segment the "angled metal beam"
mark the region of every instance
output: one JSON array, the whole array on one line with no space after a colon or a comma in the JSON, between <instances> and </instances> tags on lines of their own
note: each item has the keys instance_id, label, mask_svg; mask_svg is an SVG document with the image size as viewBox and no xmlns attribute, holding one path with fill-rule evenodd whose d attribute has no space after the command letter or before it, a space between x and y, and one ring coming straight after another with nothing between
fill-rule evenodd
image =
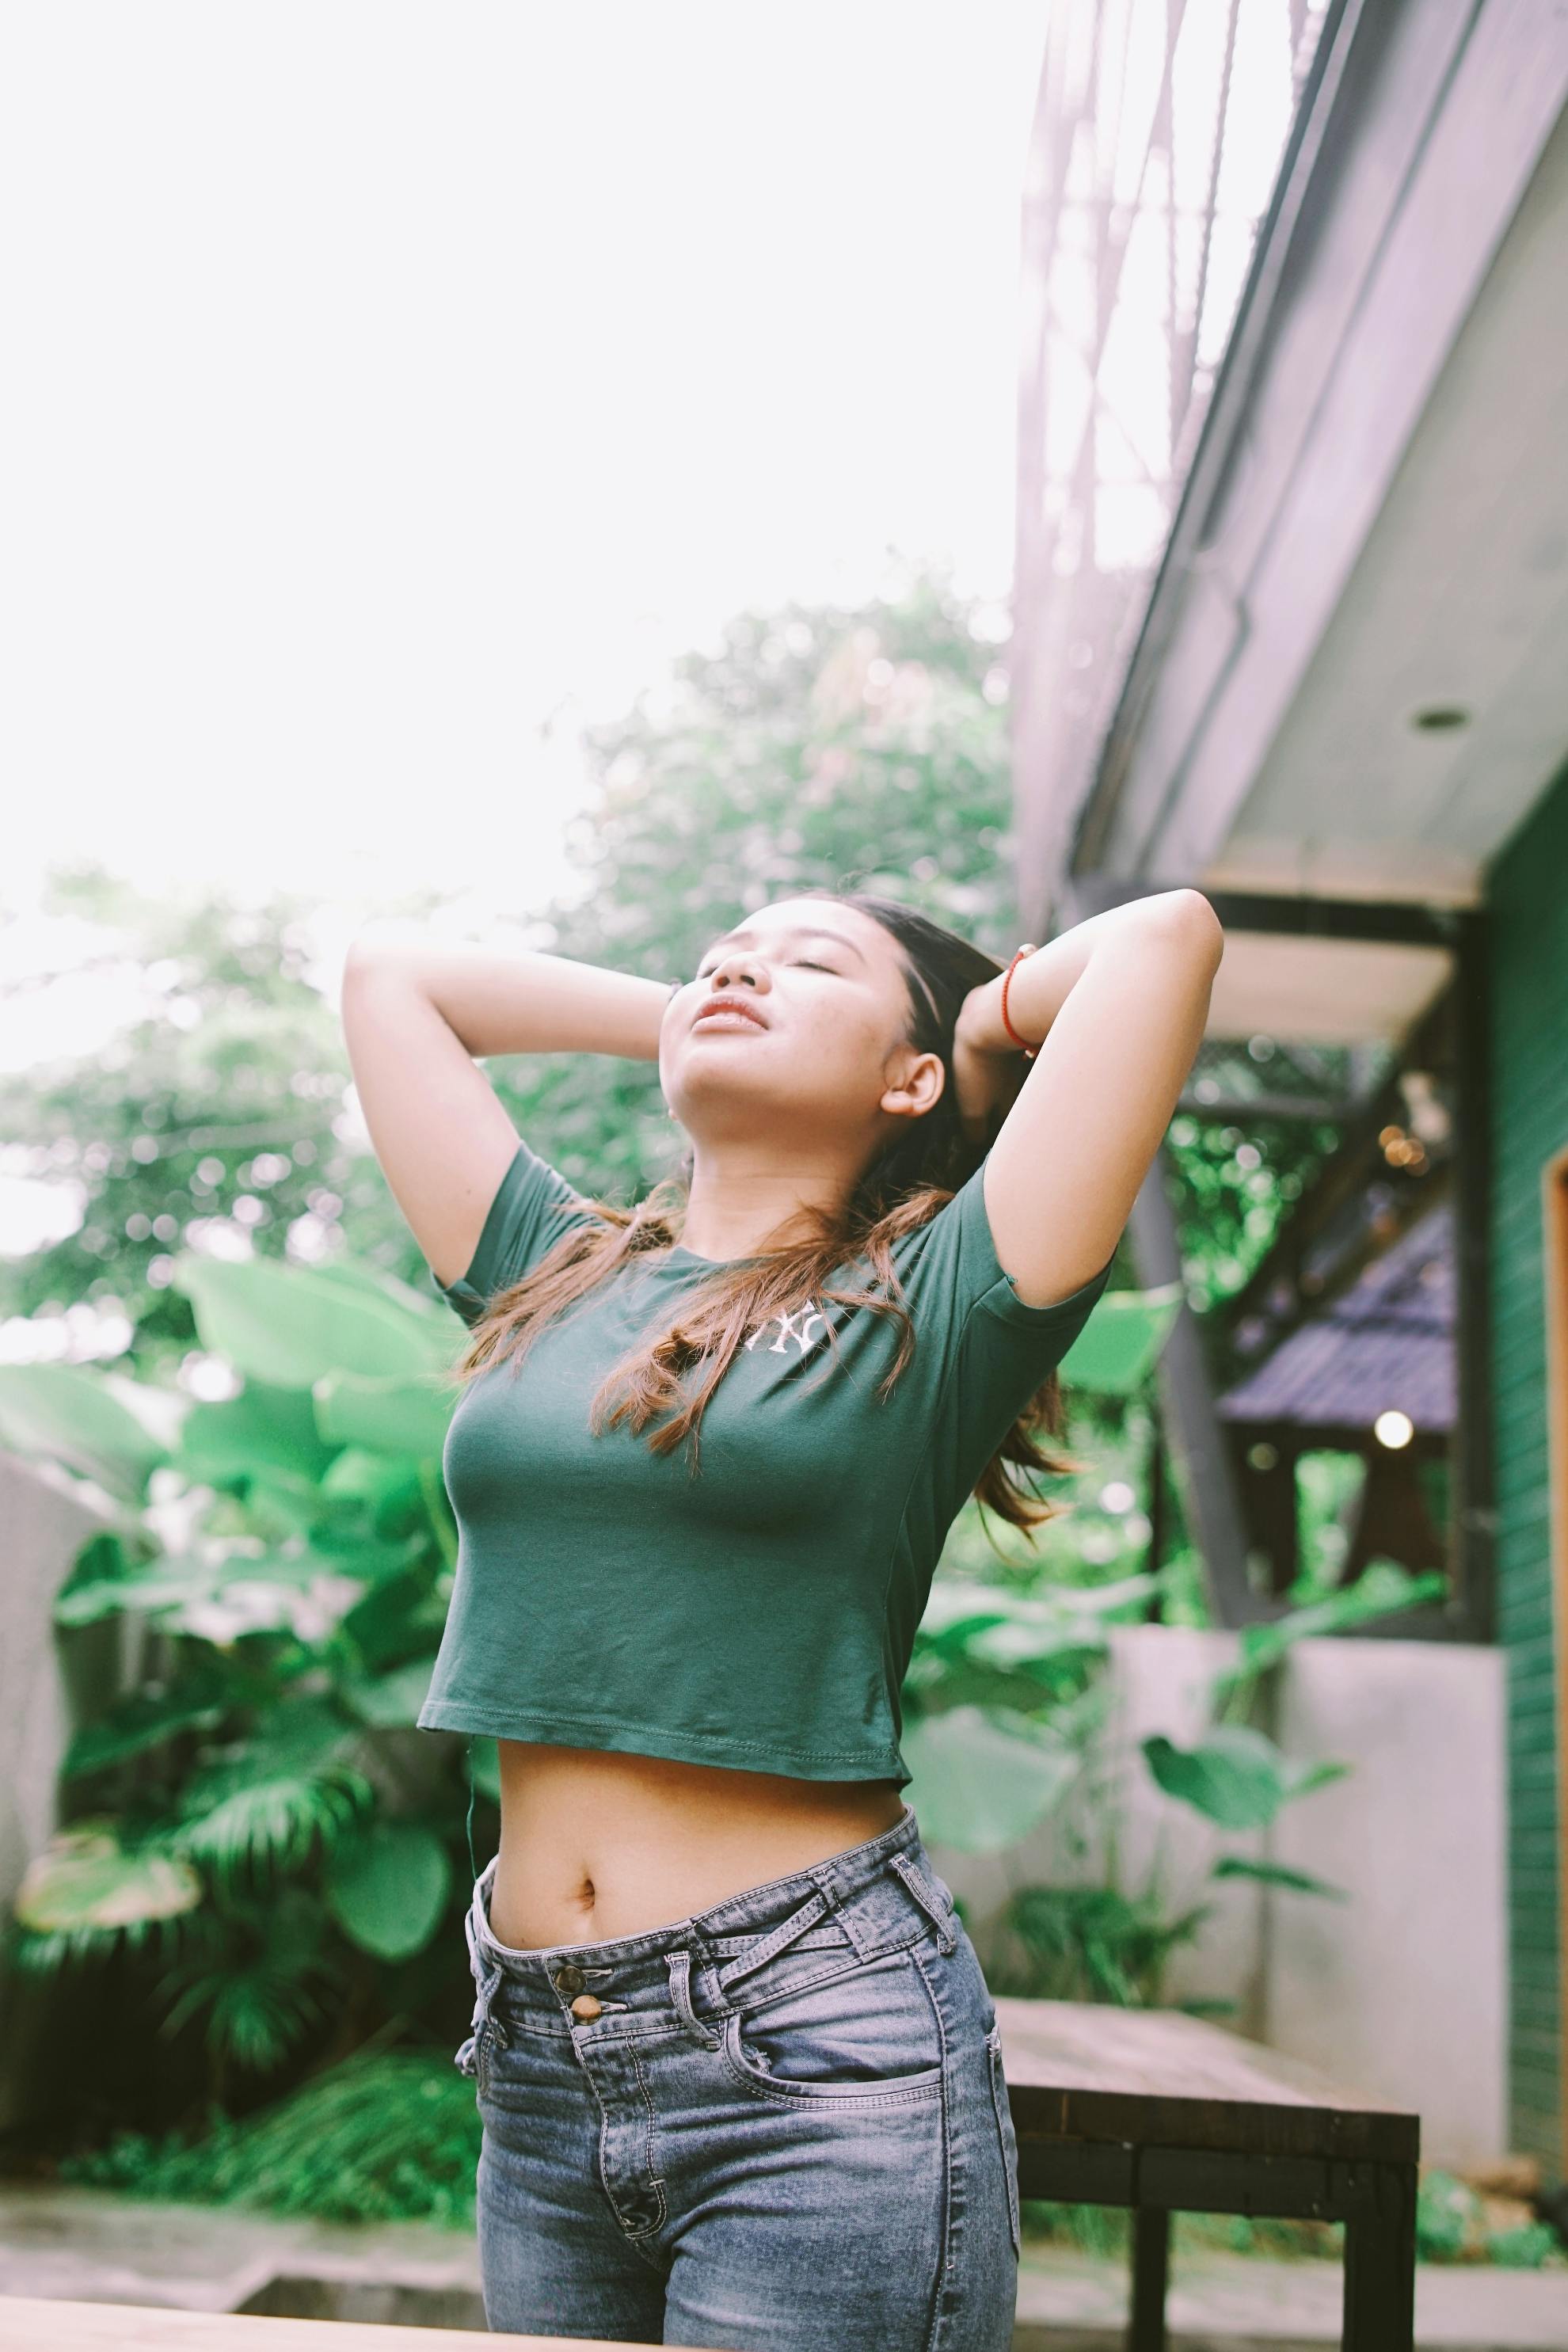
<instances>
[{"instance_id":1,"label":"angled metal beam","mask_svg":"<svg viewBox=\"0 0 1568 2352\"><path fill-rule=\"evenodd\" d=\"M1364 901L1211 889L1204 892L1226 929L1338 941L1457 948L1471 910L1400 901ZM1085 915L1168 890L1173 885L1142 877L1124 878L1096 873L1075 877L1072 897Z\"/></svg>"},{"instance_id":2,"label":"angled metal beam","mask_svg":"<svg viewBox=\"0 0 1568 2352\"><path fill-rule=\"evenodd\" d=\"M1359 1266L1346 1265L1340 1277L1304 1297L1299 1286L1302 1262L1314 1242L1381 1171L1396 1189L1411 1194L1413 1213L1439 1196L1428 1180L1400 1179L1386 1169L1377 1137L1390 1121L1403 1122L1406 1113L1395 1070L1370 1100L1353 1105L1353 1118L1336 1152L1321 1170L1316 1183L1297 1203L1246 1285L1226 1303L1226 1320L1231 1330L1255 1315L1266 1315L1270 1324L1269 1347L1276 1345L1308 1314L1314 1312L1349 1285ZM1442 1067L1449 1057L1446 1036L1453 1007L1447 991L1417 1023L1400 1056L1400 1069ZM1289 1286L1293 1305L1281 1312L1270 1306L1270 1295L1282 1284Z\"/></svg>"},{"instance_id":3,"label":"angled metal beam","mask_svg":"<svg viewBox=\"0 0 1568 2352\"><path fill-rule=\"evenodd\" d=\"M1169 1440L1189 1531L1199 1554L1209 1606L1216 1625L1237 1627L1279 1614L1279 1604L1254 1589L1249 1574L1247 1536L1226 1428L1218 1414L1195 1313L1184 1302L1161 1357L1157 1373L1162 1417ZM1136 1198L1128 1228L1141 1281L1149 1287L1184 1279L1177 1225L1165 1181L1165 1154L1162 1148Z\"/></svg>"}]
</instances>

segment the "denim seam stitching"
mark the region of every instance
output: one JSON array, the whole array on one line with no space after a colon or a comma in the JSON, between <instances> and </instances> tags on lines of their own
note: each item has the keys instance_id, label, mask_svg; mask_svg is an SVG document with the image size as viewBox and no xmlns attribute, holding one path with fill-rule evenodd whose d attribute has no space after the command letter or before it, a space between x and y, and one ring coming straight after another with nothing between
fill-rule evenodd
<instances>
[{"instance_id":1,"label":"denim seam stitching","mask_svg":"<svg viewBox=\"0 0 1568 2352\"><path fill-rule=\"evenodd\" d=\"M985 2036L991 2098L1002 2162L1008 2207L1010 2231L1016 2257L1021 2254L1021 2220L1016 2168L1009 2164L1003 2109L1007 2098L1000 2027L994 2024Z\"/></svg>"},{"instance_id":2,"label":"denim seam stitching","mask_svg":"<svg viewBox=\"0 0 1568 2352\"><path fill-rule=\"evenodd\" d=\"M917 2083L897 2090L868 2090L858 2093L789 2084L781 2079L766 2085L742 2071L731 2053L730 2034L726 2032L721 2053L729 2073L742 2087L764 2103L770 2099L787 2107L814 2107L829 2104L858 2110L897 2105L915 2104L942 2094L946 2079L942 2065L928 2070ZM734 2017L726 2021L738 2027L741 2021Z\"/></svg>"},{"instance_id":3,"label":"denim seam stitching","mask_svg":"<svg viewBox=\"0 0 1568 2352\"><path fill-rule=\"evenodd\" d=\"M921 1977L935 2019L942 2053L942 2252L931 2300L931 2313L927 2339L927 2352L939 2352L952 2268L952 2159L948 2039L942 2008L918 1951L910 1955Z\"/></svg>"},{"instance_id":4,"label":"denim seam stitching","mask_svg":"<svg viewBox=\"0 0 1568 2352\"><path fill-rule=\"evenodd\" d=\"M628 2038L626 2048L647 2115L646 2164L648 2180L654 2190L658 2210L656 2219L643 2231L627 2232L628 2239L655 2268L658 2266L642 2241L650 2239L663 2228L668 2218L668 2203L665 2180L657 2172L655 2163L656 2116L653 2103L634 2040Z\"/></svg>"},{"instance_id":5,"label":"denim seam stitching","mask_svg":"<svg viewBox=\"0 0 1568 2352\"><path fill-rule=\"evenodd\" d=\"M611 2183L608 2144L612 2119L591 2072L583 2060L574 2040L573 2047L601 2117L599 2139L599 2183L616 2225L626 2241L656 2271L658 2267L643 2242L650 2231L635 2230L628 2224ZM659 2212L650 2230L661 2228L667 2214L664 2183L653 2176L650 2172ZM649 2108L651 2141L651 2109L640 2067L636 2068L645 2106Z\"/></svg>"},{"instance_id":6,"label":"denim seam stitching","mask_svg":"<svg viewBox=\"0 0 1568 2352\"><path fill-rule=\"evenodd\" d=\"M814 2084L793 2084L779 2077L765 2085L741 2069L731 2042L738 2049L741 2026L747 2017L762 2014L772 2003L764 2002L746 2011L728 2011L720 2050L729 2072L748 2089L763 2098L773 2093L786 2105L814 2105L834 2100L857 2107L907 2103L929 2097L933 2090L942 2091L945 2082L945 2041L939 2012L937 2016L938 2039L943 2053L935 2068L921 2070L921 2078L900 2089L879 2092L823 2089ZM782 1989L774 2001L787 1999L825 1979L819 1977ZM907 1950L919 1970L933 2011L938 2008L917 1955L908 1946L898 1948L900 1952ZM832 1972L834 1978L856 1972L853 1966ZM731 2022L736 2030L732 2038L727 2030Z\"/></svg>"}]
</instances>

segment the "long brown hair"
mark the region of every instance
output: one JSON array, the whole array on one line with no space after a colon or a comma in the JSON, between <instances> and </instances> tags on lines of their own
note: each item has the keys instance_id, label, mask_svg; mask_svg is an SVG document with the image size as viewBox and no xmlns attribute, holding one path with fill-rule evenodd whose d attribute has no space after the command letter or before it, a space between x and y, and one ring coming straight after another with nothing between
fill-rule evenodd
<instances>
[{"instance_id":1,"label":"long brown hair","mask_svg":"<svg viewBox=\"0 0 1568 2352\"><path fill-rule=\"evenodd\" d=\"M701 1413L745 1337L761 1322L827 1300L892 1316L901 1324L898 1351L877 1393L886 1396L907 1365L917 1342L891 1254L893 1244L930 1221L978 1167L1005 1109L998 1107L984 1141L964 1133L951 1060L956 1020L966 994L1003 971L996 960L912 908L875 894L813 888L793 893L857 908L884 926L902 948L909 1008L908 1044L942 1058L947 1081L932 1109L909 1121L862 1173L849 1199L837 1210L802 1204L804 1237L753 1262L725 1265L681 1296L678 1318L660 1332L645 1331L605 1375L589 1405L589 1427L595 1434L626 1420L635 1432L664 1414L645 1441L656 1454L668 1454L689 1438L690 1469L698 1472ZM680 1243L693 1160L689 1144L679 1168L630 1210L591 1197L592 1222L567 1204L576 1222L524 1276L490 1299L454 1373L460 1383L509 1360L516 1371L537 1333L626 1264ZM1005 1465L1058 1475L1081 1465L1040 1443L1040 1434L1061 1435L1064 1419L1060 1384L1054 1370L1029 1399L973 1490L978 1504L1026 1532L1059 1507L1016 1484ZM836 1268L867 1261L878 1289L847 1290L828 1282Z\"/></svg>"}]
</instances>

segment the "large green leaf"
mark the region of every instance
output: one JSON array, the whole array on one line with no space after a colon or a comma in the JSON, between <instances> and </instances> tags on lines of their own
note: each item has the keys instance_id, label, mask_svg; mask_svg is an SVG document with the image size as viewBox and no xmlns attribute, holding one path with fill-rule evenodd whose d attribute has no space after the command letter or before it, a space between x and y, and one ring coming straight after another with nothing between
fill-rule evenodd
<instances>
[{"instance_id":1,"label":"large green leaf","mask_svg":"<svg viewBox=\"0 0 1568 2352\"><path fill-rule=\"evenodd\" d=\"M425 1948L440 1924L452 1886L451 1864L443 1843L432 1831L416 1824L378 1821L340 1841L330 1858L325 1881L326 1902L346 1935L362 1948L384 1960L403 1960Z\"/></svg>"},{"instance_id":2,"label":"large green leaf","mask_svg":"<svg viewBox=\"0 0 1568 2352\"><path fill-rule=\"evenodd\" d=\"M431 1296L384 1269L357 1258L339 1258L312 1267L310 1271L321 1280L330 1282L361 1295L389 1300L426 1320L430 1319L433 1301Z\"/></svg>"},{"instance_id":3,"label":"large green leaf","mask_svg":"<svg viewBox=\"0 0 1568 2352\"><path fill-rule=\"evenodd\" d=\"M0 1365L0 1444L24 1456L41 1454L90 1478L119 1497L140 1496L151 1470L168 1461L168 1450L99 1371L85 1366L38 1363Z\"/></svg>"},{"instance_id":4,"label":"large green leaf","mask_svg":"<svg viewBox=\"0 0 1568 2352\"><path fill-rule=\"evenodd\" d=\"M157 1620L215 1591L219 1570L197 1555L166 1554L147 1564L132 1566L119 1545L110 1550L98 1543L86 1549L69 1580L57 1596L52 1615L57 1625L76 1628L123 1612L142 1612Z\"/></svg>"},{"instance_id":5,"label":"large green leaf","mask_svg":"<svg viewBox=\"0 0 1568 2352\"><path fill-rule=\"evenodd\" d=\"M333 1462L334 1448L321 1433L309 1392L248 1379L238 1395L229 1401L196 1403L184 1423L180 1452L181 1464L195 1480L214 1483L278 1472L317 1484Z\"/></svg>"},{"instance_id":6,"label":"large green leaf","mask_svg":"<svg viewBox=\"0 0 1568 2352\"><path fill-rule=\"evenodd\" d=\"M1175 1282L1149 1290L1104 1293L1059 1366L1061 1381L1071 1387L1109 1395L1129 1395L1137 1390L1158 1360L1185 1296L1182 1284Z\"/></svg>"},{"instance_id":7,"label":"large green leaf","mask_svg":"<svg viewBox=\"0 0 1568 2352\"><path fill-rule=\"evenodd\" d=\"M438 1643L447 1615L447 1602L433 1591L426 1570L417 1567L402 1573L384 1577L346 1613L342 1622L342 1633L353 1644L366 1672L374 1675L421 1656Z\"/></svg>"},{"instance_id":8,"label":"large green leaf","mask_svg":"<svg viewBox=\"0 0 1568 2352\"><path fill-rule=\"evenodd\" d=\"M345 1680L341 1689L343 1699L366 1724L381 1728L414 1728L428 1690L435 1663L435 1654L410 1661L381 1675Z\"/></svg>"},{"instance_id":9,"label":"large green leaf","mask_svg":"<svg viewBox=\"0 0 1568 2352\"><path fill-rule=\"evenodd\" d=\"M974 1854L998 1852L1024 1836L1061 1800L1078 1772L1079 1760L1070 1748L1020 1716L1010 1729L975 1706L961 1706L908 1725L903 1736L904 1753L913 1777L905 1795L927 1839Z\"/></svg>"},{"instance_id":10,"label":"large green leaf","mask_svg":"<svg viewBox=\"0 0 1568 2352\"><path fill-rule=\"evenodd\" d=\"M1348 1900L1344 1890L1314 1876L1282 1864L1253 1860L1238 1856L1224 1856L1215 1864L1212 1874L1216 1880L1243 1879L1286 1890L1314 1895L1339 1901Z\"/></svg>"},{"instance_id":11,"label":"large green leaf","mask_svg":"<svg viewBox=\"0 0 1568 2352\"><path fill-rule=\"evenodd\" d=\"M186 1252L174 1260L173 1281L190 1299L204 1345L229 1359L244 1376L284 1388L309 1389L324 1377L345 1370L372 1376L436 1372L451 1362L450 1324L437 1313L416 1313L376 1289L362 1287L310 1268L292 1267L261 1257L232 1263Z\"/></svg>"},{"instance_id":12,"label":"large green leaf","mask_svg":"<svg viewBox=\"0 0 1568 2352\"><path fill-rule=\"evenodd\" d=\"M1160 1734L1144 1740L1142 1747L1154 1780L1163 1791L1226 1828L1239 1829L1268 1826L1285 1803L1340 1777L1350 1768L1331 1763L1300 1764L1288 1758L1266 1735L1247 1726L1219 1726L1196 1747L1184 1751Z\"/></svg>"},{"instance_id":13,"label":"large green leaf","mask_svg":"<svg viewBox=\"0 0 1568 2352\"><path fill-rule=\"evenodd\" d=\"M440 1458L454 1402L452 1394L433 1385L433 1378L374 1377L337 1370L318 1380L312 1387L316 1419L323 1438L333 1446L352 1446L384 1455L434 1459Z\"/></svg>"},{"instance_id":14,"label":"large green leaf","mask_svg":"<svg viewBox=\"0 0 1568 2352\"><path fill-rule=\"evenodd\" d=\"M125 1850L115 1821L101 1815L58 1832L26 1870L15 1899L16 1917L32 1932L70 1937L100 1936L191 1911L202 1901L204 1889L199 1874L184 1859L157 1849Z\"/></svg>"}]
</instances>

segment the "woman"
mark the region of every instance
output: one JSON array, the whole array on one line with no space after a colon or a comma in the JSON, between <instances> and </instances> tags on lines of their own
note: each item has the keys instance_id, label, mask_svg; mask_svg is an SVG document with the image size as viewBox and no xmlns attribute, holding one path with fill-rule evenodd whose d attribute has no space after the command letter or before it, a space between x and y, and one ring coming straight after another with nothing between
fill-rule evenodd
<instances>
[{"instance_id":1,"label":"woman","mask_svg":"<svg viewBox=\"0 0 1568 2352\"><path fill-rule=\"evenodd\" d=\"M1056 1421L1055 1367L1093 1307L1200 1040L1223 936L1205 898L1179 889L1100 914L1006 968L908 908L871 895L814 890L761 908L710 945L691 980L667 984L538 952L496 952L374 925L350 950L342 1010L358 1093L382 1168L444 1294L472 1329L444 1464L461 1541L451 1606L421 1726L498 1738L500 1850L476 1880L467 1928L479 2000L457 2063L474 2074L484 2128L477 2192L485 2306L492 2329L763 2352L1000 2352L1011 2337L1018 2239L1016 2162L993 2008L973 1949L900 1797L898 1695L942 1540L971 1493L1021 1528L1047 1515L1003 1466L1053 1467L1035 1433ZM657 1061L668 1108L689 1139L684 1168L631 1212L580 1194L519 1137L477 1063L490 1054L590 1051Z\"/></svg>"}]
</instances>

